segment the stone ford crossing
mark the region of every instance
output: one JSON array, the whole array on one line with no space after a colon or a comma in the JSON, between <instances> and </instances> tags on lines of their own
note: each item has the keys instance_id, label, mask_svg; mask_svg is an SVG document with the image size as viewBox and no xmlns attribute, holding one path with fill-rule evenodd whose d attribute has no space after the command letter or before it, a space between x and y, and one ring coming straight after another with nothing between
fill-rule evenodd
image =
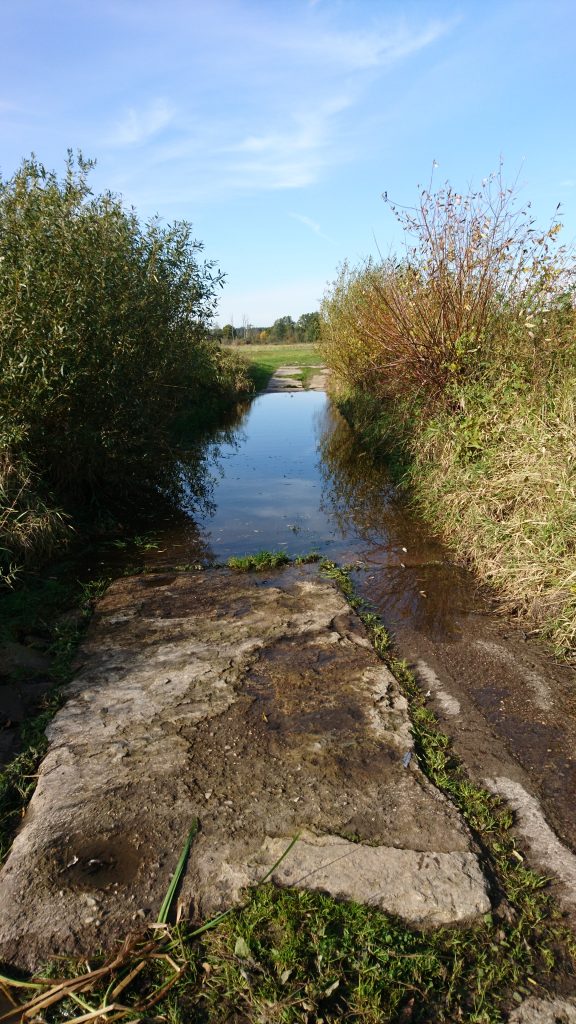
<instances>
[{"instance_id":1,"label":"stone ford crossing","mask_svg":"<svg viewBox=\"0 0 576 1024\"><path fill-rule=\"evenodd\" d=\"M267 574L237 575L227 570L138 577L116 581L101 600L79 658L78 671L67 702L49 728L50 747L39 772L38 786L0 878L0 959L35 968L56 953L80 953L108 947L145 922L154 921L192 821L199 823L179 897L184 912L199 921L241 900L243 890L263 878L297 834L299 838L271 876L277 884L323 890L338 898L365 902L420 926L472 920L490 909L487 887L471 837L453 806L424 777L415 758L406 703L393 677L378 659L360 621L334 585L306 566Z\"/></svg>"}]
</instances>

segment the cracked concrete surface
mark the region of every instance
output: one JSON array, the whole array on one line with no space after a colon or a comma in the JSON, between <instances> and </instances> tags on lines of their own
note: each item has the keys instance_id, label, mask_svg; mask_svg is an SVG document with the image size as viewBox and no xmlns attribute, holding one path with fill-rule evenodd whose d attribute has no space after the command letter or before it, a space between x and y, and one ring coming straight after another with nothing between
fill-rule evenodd
<instances>
[{"instance_id":1,"label":"cracked concrete surface","mask_svg":"<svg viewBox=\"0 0 576 1024\"><path fill-rule=\"evenodd\" d=\"M471 838L453 806L425 779L411 753L413 744L406 702L391 674L376 657L361 623L337 589L309 566L263 575L235 575L227 570L143 576L115 581L101 601L79 656L78 670L66 703L49 728L50 747L40 771L37 788L0 879L0 959L35 968L53 953L81 953L110 945L140 922L154 920L192 820L199 819L200 833L194 843L179 899L192 918L201 919L240 900L245 887L262 879L297 832L301 837L272 876L278 885L299 885L370 903L421 926L473 919L490 908L488 891Z\"/></svg>"}]
</instances>

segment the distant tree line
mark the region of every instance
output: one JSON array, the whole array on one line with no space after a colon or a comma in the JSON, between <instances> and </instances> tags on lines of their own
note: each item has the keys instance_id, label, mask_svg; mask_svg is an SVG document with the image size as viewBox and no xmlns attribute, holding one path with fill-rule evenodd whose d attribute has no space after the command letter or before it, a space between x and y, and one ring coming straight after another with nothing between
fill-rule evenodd
<instances>
[{"instance_id":1,"label":"distant tree line","mask_svg":"<svg viewBox=\"0 0 576 1024\"><path fill-rule=\"evenodd\" d=\"M231 324L213 328L211 334L213 338L225 343L250 344L260 343L281 344L307 343L314 344L320 339L320 314L317 312L303 313L296 321L290 316L284 316L276 320L271 327L258 327L245 323L240 327L236 327Z\"/></svg>"}]
</instances>

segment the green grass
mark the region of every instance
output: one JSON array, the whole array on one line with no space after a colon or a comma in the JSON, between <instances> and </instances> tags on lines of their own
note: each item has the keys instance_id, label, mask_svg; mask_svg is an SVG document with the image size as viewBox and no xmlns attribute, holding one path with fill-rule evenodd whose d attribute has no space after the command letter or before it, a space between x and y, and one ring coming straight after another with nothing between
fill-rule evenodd
<instances>
[{"instance_id":1,"label":"green grass","mask_svg":"<svg viewBox=\"0 0 576 1024\"><path fill-rule=\"evenodd\" d=\"M257 392L264 390L273 373L281 366L298 366L301 374L295 375L301 379L304 387L308 384L313 372L311 368L322 364L322 359L316 347L309 344L279 345L250 345L235 350L247 362L248 374Z\"/></svg>"},{"instance_id":2,"label":"green grass","mask_svg":"<svg viewBox=\"0 0 576 1024\"><path fill-rule=\"evenodd\" d=\"M263 571L280 567L289 563L290 559L286 553L281 551L270 551L264 550L251 555L230 557L227 562L228 567L238 572Z\"/></svg>"},{"instance_id":3,"label":"green grass","mask_svg":"<svg viewBox=\"0 0 576 1024\"><path fill-rule=\"evenodd\" d=\"M316 552L311 552L300 555L293 558L283 551L271 551L263 550L251 555L229 557L227 563L228 567L238 572L263 571L277 568L292 563L298 565L320 561L320 555Z\"/></svg>"},{"instance_id":4,"label":"green grass","mask_svg":"<svg viewBox=\"0 0 576 1024\"><path fill-rule=\"evenodd\" d=\"M355 392L337 399L342 412L371 450L384 455L393 477L403 484L412 505L434 528L462 562L471 566L480 580L490 585L501 600L505 609L519 615L548 641L556 655L573 661L576 656L576 407L574 400L575 373L561 381L549 382L547 394L535 395L524 388L502 383L490 388L471 386L463 395L463 408L457 416L452 409L439 410L425 421L422 417L403 415L403 402L383 403L366 392Z\"/></svg>"}]
</instances>

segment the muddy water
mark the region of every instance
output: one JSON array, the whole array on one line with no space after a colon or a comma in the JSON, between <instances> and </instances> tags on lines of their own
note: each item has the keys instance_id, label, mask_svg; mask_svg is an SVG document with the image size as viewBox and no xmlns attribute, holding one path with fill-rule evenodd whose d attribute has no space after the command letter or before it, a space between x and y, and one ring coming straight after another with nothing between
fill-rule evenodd
<instances>
[{"instance_id":1,"label":"muddy water","mask_svg":"<svg viewBox=\"0 0 576 1024\"><path fill-rule=\"evenodd\" d=\"M263 394L242 415L229 442L221 447L212 464L212 507L203 515L189 515L182 526L164 532L161 551L148 555L149 563L187 562L199 558L223 561L231 555L274 549L296 555L315 550L324 557L355 564L355 583L394 634L398 651L413 666L431 703L473 776L482 782L489 777L509 779L542 802L547 818L560 837L576 850L576 814L573 796L576 789L576 681L573 669L558 664L510 617L495 613L493 600L475 585L472 575L456 563L429 530L405 509L383 465L375 463L322 392Z\"/></svg>"}]
</instances>

